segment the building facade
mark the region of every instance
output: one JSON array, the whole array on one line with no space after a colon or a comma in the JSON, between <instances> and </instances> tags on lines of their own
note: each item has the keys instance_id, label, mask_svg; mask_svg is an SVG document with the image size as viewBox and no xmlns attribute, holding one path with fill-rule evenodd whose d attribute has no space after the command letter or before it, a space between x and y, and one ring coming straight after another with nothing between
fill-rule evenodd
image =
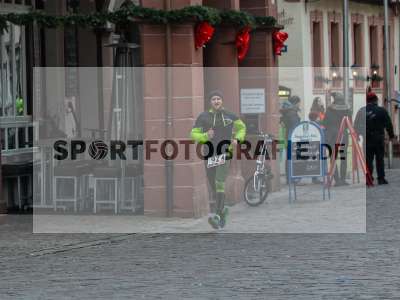
<instances>
[{"instance_id":1,"label":"building facade","mask_svg":"<svg viewBox=\"0 0 400 300\"><path fill-rule=\"evenodd\" d=\"M236 49L233 45L238 29L232 26L218 26L215 36L206 48L195 49L194 23L166 25L156 25L134 20L126 29L111 25L93 30L78 28L74 26L62 29L31 28L33 34L26 34L25 46L29 42L30 56L23 62L16 57L22 57L19 50L12 51L10 70L18 70L24 77L12 83L8 93L2 93L3 113L0 117L3 135L2 168L2 209L14 207L20 208L35 206L45 209L53 207L52 190L41 180L42 192L48 195L36 202L31 188L33 180L31 170L35 165L35 153L32 158L33 132L48 131L52 125L69 137L91 138L96 137L107 139L108 124L113 122L113 97L116 88L111 73L105 71L92 79L85 75L84 67L106 67L119 66L140 67L143 72L140 93L135 94L138 102L130 106L136 121L135 137L140 139L162 141L166 139L186 139L197 116L206 108L205 95L211 90L217 88L224 92L226 108L240 115L240 89L257 87L265 90L266 114L257 115L241 115L243 119L256 125L256 130L277 134L279 116L277 58L273 52L272 32L277 28L266 28L252 32L250 50L245 59L239 63ZM137 212L150 215L199 217L207 213L209 209L206 177L203 162L196 158L185 162L180 157L167 164L160 156L150 160L142 160L137 176L142 178L134 183L141 191L138 195L140 204ZM125 5L134 4L157 9L176 9L194 5L205 5L224 10L242 10L258 16L277 16L277 6L274 0L252 1L199 0L131 1L96 1L82 0L78 1L39 1L20 4L3 1L0 5L0 12L26 10L33 8L57 15L72 12L114 11ZM227 181L228 197L233 202L240 200L244 182L252 166L239 161L234 161ZM33 66L48 67L65 67L63 74L46 79L48 85L63 84L62 92L54 98L44 86L34 86L32 71ZM54 103L55 98L67 99L74 111L74 126L66 126L63 119L54 120L53 124L42 124L41 120L50 120L52 109L58 109ZM184 74L186 84L174 85L173 89L165 88L165 67L179 68ZM229 72L209 80L203 68L229 68ZM240 70L257 66L263 70L256 82ZM17 163L26 167L29 185L24 183L25 169L16 171L16 183L11 183L7 168L15 172ZM96 87L90 96L99 100L88 108L82 100L88 97L87 85ZM25 134L12 136L9 126L19 132L20 120L24 116ZM126 44L135 46L127 46L128 60L120 60L125 50L120 50L122 35ZM23 136L27 141L24 147L14 146L12 140L19 141ZM19 108L20 97L24 101L22 117ZM22 196L21 186L27 189L26 196ZM1 41L8 41L9 37L3 33ZM14 29L14 40L20 33ZM34 113L37 124L31 118ZM25 153L29 158L20 157Z\"/></svg>"},{"instance_id":2,"label":"building facade","mask_svg":"<svg viewBox=\"0 0 400 300\"><path fill-rule=\"evenodd\" d=\"M280 59L280 84L289 89L292 94L297 94L304 100L302 110L304 119L307 119L314 98L319 96L327 107L331 101L330 93L343 90L343 31L343 1L312 1L278 0L278 18L289 34L288 53ZM384 87L385 74L384 51L384 9L382 1L363 1L349 1L349 59L350 67L348 71L350 78L350 87L352 96L350 102L355 116L359 108L365 105L365 94L368 87L378 94L381 105L385 105L386 93ZM400 50L399 12L397 4L392 4L392 0L389 11L389 42L390 76L389 80L391 89L390 99L397 99L399 88L399 60ZM399 111L397 102L393 101L391 107L396 134L399 135ZM291 78L296 77L296 82Z\"/></svg>"},{"instance_id":3,"label":"building facade","mask_svg":"<svg viewBox=\"0 0 400 300\"><path fill-rule=\"evenodd\" d=\"M18 25L8 24L7 31L2 32L0 40L0 72L1 76L0 89L0 136L1 150L0 187L0 211L5 211L9 208L24 209L24 203L28 203L32 196L32 153L33 141L32 102L31 84L32 72L31 66L40 60L38 32L34 33L33 28L26 28ZM36 5L31 1L0 1L0 14L29 12Z\"/></svg>"}]
</instances>

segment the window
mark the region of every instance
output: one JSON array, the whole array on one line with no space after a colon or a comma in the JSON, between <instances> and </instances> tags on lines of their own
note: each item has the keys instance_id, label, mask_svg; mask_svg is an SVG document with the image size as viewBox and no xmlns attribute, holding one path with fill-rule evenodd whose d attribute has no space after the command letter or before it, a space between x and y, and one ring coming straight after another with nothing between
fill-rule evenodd
<instances>
[{"instance_id":1,"label":"window","mask_svg":"<svg viewBox=\"0 0 400 300\"><path fill-rule=\"evenodd\" d=\"M44 9L44 4L45 0L36 0L35 3L35 8L38 9Z\"/></svg>"},{"instance_id":2,"label":"window","mask_svg":"<svg viewBox=\"0 0 400 300\"><path fill-rule=\"evenodd\" d=\"M329 64L330 68L329 73L331 81L330 82L330 88L340 88L342 84L342 72L341 68L343 65L343 50L342 43L343 45L342 36L342 18L341 13L335 11L331 12L328 12L328 26L329 48Z\"/></svg>"},{"instance_id":3,"label":"window","mask_svg":"<svg viewBox=\"0 0 400 300\"><path fill-rule=\"evenodd\" d=\"M8 30L1 35L0 40L0 117L13 117L26 115L26 102L25 79L25 72L24 68L25 58L25 51L23 42L24 32L24 28L20 26L9 25Z\"/></svg>"},{"instance_id":4,"label":"window","mask_svg":"<svg viewBox=\"0 0 400 300\"><path fill-rule=\"evenodd\" d=\"M313 77L313 81L314 89L323 89L323 80L320 79L324 76L322 68L323 66L323 17L322 12L318 11L311 11L310 14L311 21L310 25L311 27L311 44L312 54L311 52L312 57Z\"/></svg>"},{"instance_id":5,"label":"window","mask_svg":"<svg viewBox=\"0 0 400 300\"><path fill-rule=\"evenodd\" d=\"M362 40L362 24L353 24L353 56L354 60L353 61L354 65L360 66L360 67L364 65L363 58L363 54L362 49L363 51Z\"/></svg>"},{"instance_id":6,"label":"window","mask_svg":"<svg viewBox=\"0 0 400 300\"><path fill-rule=\"evenodd\" d=\"M341 85L340 67L342 66L341 57L341 52L340 54L341 48L340 46L341 42L339 28L339 23L334 22L330 22L330 59L332 86L334 88L339 88Z\"/></svg>"},{"instance_id":7,"label":"window","mask_svg":"<svg viewBox=\"0 0 400 300\"><path fill-rule=\"evenodd\" d=\"M379 32L378 30L378 26L373 25L369 27L370 51L370 58L371 74L373 74L373 72L377 72L377 70L379 67L380 60L379 59L379 45L378 36ZM372 81L371 83L371 87L374 88L379 88L380 86L380 82L378 81Z\"/></svg>"},{"instance_id":8,"label":"window","mask_svg":"<svg viewBox=\"0 0 400 300\"><path fill-rule=\"evenodd\" d=\"M322 48L321 41L322 27L320 22L313 22L312 25L313 34L312 39L313 58L314 78L314 88L318 89L322 89L323 87L323 83L324 82L319 79L323 76L322 68L321 68L323 64Z\"/></svg>"},{"instance_id":9,"label":"window","mask_svg":"<svg viewBox=\"0 0 400 300\"><path fill-rule=\"evenodd\" d=\"M394 39L392 27L393 29L394 25L393 19L389 19L388 33L388 37L389 41L388 48L389 61L394 62ZM386 77L386 73L385 52L385 28L383 24L381 27L382 28L382 32L381 37L382 37L381 48L381 64L382 66L379 71L379 75L383 77ZM394 78L394 65L390 63L389 68L389 76L388 80L393 88ZM380 81L381 86L381 88L384 82L385 81ZM385 93L385 97L386 99L386 95Z\"/></svg>"},{"instance_id":10,"label":"window","mask_svg":"<svg viewBox=\"0 0 400 300\"><path fill-rule=\"evenodd\" d=\"M320 50L321 46L321 42L320 38L321 34L321 24L318 22L313 22L313 35L312 44L314 52L313 59L313 66L316 67L322 67L323 62L322 61L322 53Z\"/></svg>"},{"instance_id":11,"label":"window","mask_svg":"<svg viewBox=\"0 0 400 300\"><path fill-rule=\"evenodd\" d=\"M31 104L27 102L26 67L25 34L25 27L9 24L8 27L0 36L0 138L2 150L7 151L32 147L33 139L32 119L28 114L32 110L26 106Z\"/></svg>"},{"instance_id":12,"label":"window","mask_svg":"<svg viewBox=\"0 0 400 300\"><path fill-rule=\"evenodd\" d=\"M363 68L365 66L364 57L364 25L363 19L364 19L363 15L358 14L354 14L352 17L352 30L353 60L352 65L356 67L353 70L354 84L354 88L359 89L363 89L366 83L361 79L357 79L357 75L360 78L367 75Z\"/></svg>"},{"instance_id":13,"label":"window","mask_svg":"<svg viewBox=\"0 0 400 300\"><path fill-rule=\"evenodd\" d=\"M337 67L341 66L340 55L340 50L339 48L340 44L339 25L340 24L331 22L330 24L331 28L330 52L330 62L331 66Z\"/></svg>"},{"instance_id":14,"label":"window","mask_svg":"<svg viewBox=\"0 0 400 300\"><path fill-rule=\"evenodd\" d=\"M66 80L65 93L67 97L78 97L78 69L77 71L78 63L78 30L77 26L71 26L64 29L64 63L66 75ZM73 13L77 13L79 6L79 0L68 0L66 4L66 8L68 12Z\"/></svg>"}]
</instances>

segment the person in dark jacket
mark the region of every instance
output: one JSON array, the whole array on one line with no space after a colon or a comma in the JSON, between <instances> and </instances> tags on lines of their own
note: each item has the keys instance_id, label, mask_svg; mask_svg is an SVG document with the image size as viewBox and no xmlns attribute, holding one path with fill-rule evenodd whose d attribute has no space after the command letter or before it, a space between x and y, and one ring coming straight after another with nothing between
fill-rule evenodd
<instances>
[{"instance_id":1,"label":"person in dark jacket","mask_svg":"<svg viewBox=\"0 0 400 300\"><path fill-rule=\"evenodd\" d=\"M385 178L384 162L385 136L385 128L390 139L394 139L394 135L393 126L388 112L382 107L378 106L378 98L376 94L372 92L369 92L366 97L367 105L358 111L355 122L355 128L359 135L363 137L365 153L366 153L366 160L367 166L372 176L373 172L373 165L374 157L376 160L376 166L378 178L378 184L388 184Z\"/></svg>"},{"instance_id":2,"label":"person in dark jacket","mask_svg":"<svg viewBox=\"0 0 400 300\"><path fill-rule=\"evenodd\" d=\"M333 152L335 148L340 126L344 117L347 116L351 116L351 112L348 106L345 102L344 96L340 93L333 93L334 102L327 108L325 118L322 124L326 128L325 135L326 142L331 148ZM335 186L349 185L346 181L347 167L347 156L348 138L348 134L347 130L345 130L342 141L338 142L342 145L337 149L343 154L340 158L340 176L337 168L335 168L334 178L335 180Z\"/></svg>"},{"instance_id":3,"label":"person in dark jacket","mask_svg":"<svg viewBox=\"0 0 400 300\"><path fill-rule=\"evenodd\" d=\"M309 115L309 120L314 122L321 126L323 121L325 118L325 110L324 106L320 97L315 97L312 104ZM321 181L313 176L312 181L312 183L317 184L321 184Z\"/></svg>"},{"instance_id":4,"label":"person in dark jacket","mask_svg":"<svg viewBox=\"0 0 400 300\"><path fill-rule=\"evenodd\" d=\"M285 126L286 130L286 140L287 140L289 133L300 121L301 120L298 111L299 113L300 98L297 96L291 96L287 101L283 103L279 113L281 113L280 122Z\"/></svg>"},{"instance_id":5,"label":"person in dark jacket","mask_svg":"<svg viewBox=\"0 0 400 300\"><path fill-rule=\"evenodd\" d=\"M281 113L280 122L285 128L285 146L288 142L288 138L289 134L300 121L299 111L300 99L298 96L291 96L288 100L283 103L279 113ZM286 174L286 179L287 185L289 182L289 174L288 170L289 164L286 158L285 164Z\"/></svg>"},{"instance_id":6,"label":"person in dark jacket","mask_svg":"<svg viewBox=\"0 0 400 300\"><path fill-rule=\"evenodd\" d=\"M312 104L309 115L309 120L312 121L313 121L319 124L325 119L325 110L324 106L320 97L315 97Z\"/></svg>"}]
</instances>

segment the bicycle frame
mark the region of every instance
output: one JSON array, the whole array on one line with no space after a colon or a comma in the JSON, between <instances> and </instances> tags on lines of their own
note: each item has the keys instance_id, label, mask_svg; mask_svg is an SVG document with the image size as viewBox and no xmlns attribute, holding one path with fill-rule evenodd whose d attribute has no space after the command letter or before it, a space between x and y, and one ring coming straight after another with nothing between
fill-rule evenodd
<instances>
[{"instance_id":1,"label":"bicycle frame","mask_svg":"<svg viewBox=\"0 0 400 300\"><path fill-rule=\"evenodd\" d=\"M256 180L256 179L260 174L265 176L265 168L266 170L265 164L266 158L266 154L270 155L271 154L267 152L268 150L268 145L273 143L273 141L271 137L267 134L262 134L263 138L263 144L260 155L258 155L256 163L256 169L253 176L253 184L254 190L258 192L260 188L260 181Z\"/></svg>"}]
</instances>

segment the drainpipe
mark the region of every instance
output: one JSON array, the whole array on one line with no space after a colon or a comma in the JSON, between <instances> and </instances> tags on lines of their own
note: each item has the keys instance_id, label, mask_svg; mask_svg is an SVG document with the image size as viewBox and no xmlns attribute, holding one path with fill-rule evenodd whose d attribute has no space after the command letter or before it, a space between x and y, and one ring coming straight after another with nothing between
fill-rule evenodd
<instances>
[{"instance_id":1,"label":"drainpipe","mask_svg":"<svg viewBox=\"0 0 400 300\"><path fill-rule=\"evenodd\" d=\"M171 80L172 72L171 68L172 64L172 46L171 25L167 22L166 29L166 91L166 95L167 97L165 105L165 136L166 140L172 139L173 134L173 123L172 100L172 87ZM167 217L172 217L173 213L173 202L174 198L173 191L173 187L174 165L172 160L165 160L166 188L166 211ZM171 10L171 0L166 0L166 9L167 11Z\"/></svg>"},{"instance_id":2,"label":"drainpipe","mask_svg":"<svg viewBox=\"0 0 400 300\"><path fill-rule=\"evenodd\" d=\"M98 105L99 109L98 113L100 133L100 139L104 139L104 103L102 86L103 76L103 69L102 71L103 63L103 49L102 40L103 32L103 28L95 28L97 55L97 60L96 64L98 69L97 70L97 74L98 96ZM103 3L96 1L95 4L96 8L96 12L101 12Z\"/></svg>"},{"instance_id":3,"label":"drainpipe","mask_svg":"<svg viewBox=\"0 0 400 300\"><path fill-rule=\"evenodd\" d=\"M343 92L346 106L347 105L349 104L349 98L348 100L349 94L349 38L348 34L349 16L349 0L343 0L343 65L344 69L343 76Z\"/></svg>"},{"instance_id":4,"label":"drainpipe","mask_svg":"<svg viewBox=\"0 0 400 300\"><path fill-rule=\"evenodd\" d=\"M390 78L390 73L389 40L388 7L388 0L384 0L384 46L385 68L385 85L387 105L388 112L390 117L392 117L391 93ZM393 150L393 146L392 141L389 141L388 158L388 167L391 168L392 164Z\"/></svg>"}]
</instances>

